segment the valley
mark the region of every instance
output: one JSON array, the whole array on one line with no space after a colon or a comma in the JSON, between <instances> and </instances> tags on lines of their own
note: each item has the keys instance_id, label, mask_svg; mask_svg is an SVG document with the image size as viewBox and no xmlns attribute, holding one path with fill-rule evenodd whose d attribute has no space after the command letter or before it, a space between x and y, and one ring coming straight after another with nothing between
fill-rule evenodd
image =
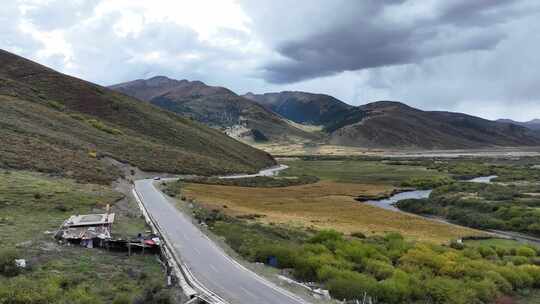
<instances>
[{"instance_id":1,"label":"valley","mask_svg":"<svg viewBox=\"0 0 540 304\"><path fill-rule=\"evenodd\" d=\"M539 158L455 158L434 160L427 158L396 159L369 157L335 157L300 157L279 160L290 167L274 179L294 179L309 174L320 179L304 185L288 186L266 180L252 181L240 179L233 185L219 185L196 181L167 182L165 192L180 199L178 207L209 227L208 233L223 238L226 244L248 261L268 263L278 268L292 269L294 278L301 281L315 281L327 287L333 295L358 297L354 290L372 290L370 294L382 303L401 303L412 298L428 299L435 296L435 287L428 283L416 282L426 294L409 295L408 287L395 291L385 285L398 279L392 267L399 268L401 284L407 284L422 267L429 267L427 282L437 281L445 291L436 295L441 303L466 303L473 298L486 302L498 297L504 288L498 282L490 295L485 287L459 285L475 276L467 267L479 267L498 272L508 281L509 277L503 268L513 264L515 274L530 267L540 249L526 242L498 238L485 232L368 205L365 201L388 196L397 189L420 189L435 188L434 192L460 185L469 185L474 188L495 187L490 184L459 181L482 175L500 174L500 181L522 183L537 180L533 166ZM393 251L398 242L404 252L389 257L392 262L383 265L384 258L380 257L370 260L370 247ZM514 298L522 303L535 303L535 293L528 296L515 288ZM362 257L354 260L344 252L355 246ZM269 263L271 258L277 258L277 265ZM453 269L459 265L466 267L461 270ZM491 196L500 192L490 189ZM439 261L430 260L441 254ZM413 263L430 263L418 266ZM383 269L387 269L388 274L382 274ZM349 261L355 266L346 266ZM275 186L264 186L270 182Z\"/></svg>"},{"instance_id":2,"label":"valley","mask_svg":"<svg viewBox=\"0 0 540 304\"><path fill-rule=\"evenodd\" d=\"M223 87L210 86L201 82L155 77L105 88L58 72L2 50L0 54L0 211L0 303L169 303L187 301L186 279L200 301L231 304L252 302L335 303L335 299L368 299L373 303L495 303L509 298L514 303L534 303L539 297L540 275L538 237L540 181L540 134L532 128L506 121L490 121L459 113L422 111L398 102L383 101L353 107L328 95L298 92L239 95ZM112 242L142 241L151 221L178 257L162 253L122 251L69 245L52 237L70 215L115 213ZM472 183L467 180L496 175L490 183ZM171 264L188 268L170 278ZM29 267L21 268L13 263L23 258ZM140 205L133 195L132 188L140 192ZM410 191L421 191L422 196L410 197Z\"/></svg>"},{"instance_id":3,"label":"valley","mask_svg":"<svg viewBox=\"0 0 540 304\"><path fill-rule=\"evenodd\" d=\"M337 1L229 0L209 1L4 0L0 14L0 304L540 304L540 70L537 65L539 49L540 1L471 1L463 0Z\"/></svg>"}]
</instances>

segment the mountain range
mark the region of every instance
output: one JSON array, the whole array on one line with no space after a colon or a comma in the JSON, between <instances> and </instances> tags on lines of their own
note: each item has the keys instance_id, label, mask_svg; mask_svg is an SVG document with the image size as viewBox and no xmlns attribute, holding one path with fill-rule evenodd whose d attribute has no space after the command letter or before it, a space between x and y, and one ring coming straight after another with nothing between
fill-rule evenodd
<instances>
[{"instance_id":1,"label":"mountain range","mask_svg":"<svg viewBox=\"0 0 540 304\"><path fill-rule=\"evenodd\" d=\"M540 119L534 119L529 121L523 122L519 122L514 120L508 119L499 119L498 122L509 123L522 126L530 129L540 131Z\"/></svg>"},{"instance_id":2,"label":"mountain range","mask_svg":"<svg viewBox=\"0 0 540 304\"><path fill-rule=\"evenodd\" d=\"M217 174L237 172L253 172L276 163L270 155L231 138L221 132L194 121L98 85L65 75L46 67L0 49L0 167L40 171L67 176L86 181L109 182L118 177L118 173L104 161L105 156L137 166L143 170L164 172L198 174Z\"/></svg>"},{"instance_id":3,"label":"mountain range","mask_svg":"<svg viewBox=\"0 0 540 304\"><path fill-rule=\"evenodd\" d=\"M157 106L214 127L220 128L231 136L244 139L249 138L255 141L311 140L316 139L317 135L303 130L287 119L267 109L259 104L236 94L230 90L222 87L207 85L199 81L176 80L161 76L157 76L146 80L141 79L111 86L110 88L117 91L150 103Z\"/></svg>"},{"instance_id":4,"label":"mountain range","mask_svg":"<svg viewBox=\"0 0 540 304\"><path fill-rule=\"evenodd\" d=\"M499 146L533 146L540 145L540 133L524 127L509 123L496 122L460 113L436 111L424 111L410 107L400 102L380 101L361 106L352 110L343 122L328 128L330 135L330 142L334 144L365 147L388 148L457 149L477 148Z\"/></svg>"},{"instance_id":5,"label":"mountain range","mask_svg":"<svg viewBox=\"0 0 540 304\"><path fill-rule=\"evenodd\" d=\"M381 101L359 106L352 106L329 95L304 92L285 92L258 94L248 93L242 96L222 87L209 86L199 81L175 80L161 76L143 80L137 80L112 86L110 88L212 126L221 128L231 135L230 130L241 130L246 135L257 135L261 139L279 142L285 139L299 140L338 145L374 148L441 149L460 149L505 146L533 146L540 145L540 133L528 126L506 121L492 121L464 114L438 111L423 111L395 101Z\"/></svg>"},{"instance_id":6,"label":"mountain range","mask_svg":"<svg viewBox=\"0 0 540 304\"><path fill-rule=\"evenodd\" d=\"M294 91L295 92L285 91L286 92L258 94L248 93L243 96L260 104L266 108L288 119L300 124L319 125L325 126L342 119L345 114L354 107L333 97L328 95Z\"/></svg>"}]
</instances>

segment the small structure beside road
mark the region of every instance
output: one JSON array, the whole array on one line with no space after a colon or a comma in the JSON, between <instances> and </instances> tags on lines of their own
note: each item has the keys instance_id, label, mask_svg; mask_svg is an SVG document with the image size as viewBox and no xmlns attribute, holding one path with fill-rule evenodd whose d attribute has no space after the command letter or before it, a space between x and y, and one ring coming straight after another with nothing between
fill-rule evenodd
<instances>
[{"instance_id":1,"label":"small structure beside road","mask_svg":"<svg viewBox=\"0 0 540 304\"><path fill-rule=\"evenodd\" d=\"M73 215L65 221L57 234L57 238L63 239L69 242L78 242L85 247L92 248L95 246L104 247L104 242L111 239L112 226L115 218L115 213L106 213L103 214Z\"/></svg>"},{"instance_id":2,"label":"small structure beside road","mask_svg":"<svg viewBox=\"0 0 540 304\"><path fill-rule=\"evenodd\" d=\"M137 251L144 253L158 253L161 242L159 236L152 234L143 236L141 233L136 237L128 239L119 239L113 238L112 229L115 219L115 214L108 212L109 208L107 206L107 213L99 214L73 215L64 222L57 233L55 237L60 240L67 243L80 245L87 248L92 248L96 247L103 248L110 250L128 251L129 255Z\"/></svg>"}]
</instances>

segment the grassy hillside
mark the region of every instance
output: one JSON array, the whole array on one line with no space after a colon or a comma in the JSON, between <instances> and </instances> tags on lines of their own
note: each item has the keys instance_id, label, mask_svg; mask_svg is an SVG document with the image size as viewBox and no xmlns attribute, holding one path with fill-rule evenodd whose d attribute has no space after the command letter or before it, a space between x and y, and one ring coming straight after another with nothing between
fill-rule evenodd
<instances>
[{"instance_id":1,"label":"grassy hillside","mask_svg":"<svg viewBox=\"0 0 540 304\"><path fill-rule=\"evenodd\" d=\"M240 96L225 88L207 85L199 81L175 80L162 76L158 76L145 80L137 80L112 86L110 88L139 99L147 101L159 107L214 127L226 128L240 125L246 128L247 136L253 135L248 131L260 133L270 140L301 139L317 139L316 135L297 128L278 115L253 101Z\"/></svg>"},{"instance_id":2,"label":"grassy hillside","mask_svg":"<svg viewBox=\"0 0 540 304\"><path fill-rule=\"evenodd\" d=\"M540 134L524 127L512 124L495 122L464 114L458 113L427 111L422 111L398 102L382 101L365 105L353 110L349 116L343 121L327 127L327 131L331 132L331 144L378 148L392 148L396 147L407 148L439 149L472 148L502 146L533 146L540 145Z\"/></svg>"},{"instance_id":3,"label":"grassy hillside","mask_svg":"<svg viewBox=\"0 0 540 304\"><path fill-rule=\"evenodd\" d=\"M249 173L275 163L268 154L243 144L200 124L102 87L54 71L38 64L4 51L0 51L0 137L2 141L0 148L0 166L21 169L28 169L60 174L87 181L107 182L118 176L118 172L97 160L96 156L109 155L116 159L134 164L144 170L180 173L212 174L244 171Z\"/></svg>"},{"instance_id":4,"label":"grassy hillside","mask_svg":"<svg viewBox=\"0 0 540 304\"><path fill-rule=\"evenodd\" d=\"M323 94L317 94L305 92L298 92L284 91L286 92L275 93L255 94L249 93L243 96L255 101L267 108L281 115L286 118L298 123L318 125L327 125L337 120L341 120L353 106L347 104L331 96Z\"/></svg>"}]
</instances>

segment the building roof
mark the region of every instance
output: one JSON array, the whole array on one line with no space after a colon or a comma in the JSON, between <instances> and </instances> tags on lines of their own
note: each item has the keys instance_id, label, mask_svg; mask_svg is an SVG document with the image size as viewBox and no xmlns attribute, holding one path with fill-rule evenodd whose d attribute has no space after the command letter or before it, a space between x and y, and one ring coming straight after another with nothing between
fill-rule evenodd
<instances>
[{"instance_id":1,"label":"building roof","mask_svg":"<svg viewBox=\"0 0 540 304\"><path fill-rule=\"evenodd\" d=\"M95 226L99 225L112 224L114 221L115 215L113 212L108 214L99 214L77 215L73 215L63 224L67 227L88 226Z\"/></svg>"}]
</instances>

